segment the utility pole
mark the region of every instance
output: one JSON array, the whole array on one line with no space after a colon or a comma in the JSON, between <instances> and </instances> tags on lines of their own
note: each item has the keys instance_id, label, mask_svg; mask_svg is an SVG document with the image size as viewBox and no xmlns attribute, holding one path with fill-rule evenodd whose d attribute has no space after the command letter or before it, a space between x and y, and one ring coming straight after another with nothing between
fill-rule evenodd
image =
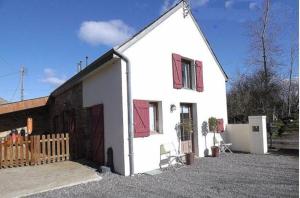
<instances>
[{"instance_id":1,"label":"utility pole","mask_svg":"<svg viewBox=\"0 0 300 198\"><path fill-rule=\"evenodd\" d=\"M20 73L20 81L21 83L20 96L21 101L25 100L24 99L24 78L25 70L24 66L21 66Z\"/></svg>"}]
</instances>

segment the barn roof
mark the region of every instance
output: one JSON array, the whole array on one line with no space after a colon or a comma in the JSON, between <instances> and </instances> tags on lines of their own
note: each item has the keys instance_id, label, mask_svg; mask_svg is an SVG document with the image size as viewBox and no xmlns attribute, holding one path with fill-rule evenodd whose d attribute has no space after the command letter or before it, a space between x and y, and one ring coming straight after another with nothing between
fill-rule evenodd
<instances>
[{"instance_id":1,"label":"barn roof","mask_svg":"<svg viewBox=\"0 0 300 198\"><path fill-rule=\"evenodd\" d=\"M44 106L47 104L48 98L49 97L39 97L41 98L37 98L26 100L11 103L1 104L0 107L0 115L8 113L30 109Z\"/></svg>"},{"instance_id":2,"label":"barn roof","mask_svg":"<svg viewBox=\"0 0 300 198\"><path fill-rule=\"evenodd\" d=\"M0 105L3 104L7 103L8 102L4 99L0 97Z\"/></svg>"}]
</instances>

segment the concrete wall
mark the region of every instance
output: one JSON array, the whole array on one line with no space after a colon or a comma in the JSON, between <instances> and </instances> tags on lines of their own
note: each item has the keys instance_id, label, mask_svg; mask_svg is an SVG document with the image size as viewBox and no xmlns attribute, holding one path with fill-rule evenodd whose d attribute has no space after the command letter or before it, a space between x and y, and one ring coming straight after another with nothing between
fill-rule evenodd
<instances>
[{"instance_id":1,"label":"concrete wall","mask_svg":"<svg viewBox=\"0 0 300 198\"><path fill-rule=\"evenodd\" d=\"M260 154L264 154L268 152L267 137L266 118L266 116L249 116L248 121L249 119L249 121L250 141L251 142L250 151L251 153Z\"/></svg>"},{"instance_id":2,"label":"concrete wall","mask_svg":"<svg viewBox=\"0 0 300 198\"><path fill-rule=\"evenodd\" d=\"M130 59L132 68L132 93L133 99L138 99L161 102L162 106L163 126L163 134L151 135L145 138L134 138L134 147L135 169L136 173L143 172L155 169L159 167L159 152L160 144L172 142L178 149L178 142L175 127L180 121L180 103L192 103L196 108L197 117L195 134L197 145L195 151L198 156L204 156L205 146L205 138L201 133L201 127L202 123L212 116L224 119L224 124L227 125L227 115L226 96L225 79L223 74L205 42L204 38L199 32L191 16L183 17L182 9L178 9L175 13L146 35L126 50L123 53ZM203 61L204 87L204 92L198 92L194 90L182 89L178 90L173 88L172 63L172 53L177 53L190 59ZM128 141L127 130L127 113L125 62L122 62L122 83L123 103L124 143L125 174L129 175ZM175 104L178 109L174 112L170 112L170 104ZM207 145L212 145L212 138L207 138Z\"/></svg>"},{"instance_id":3,"label":"concrete wall","mask_svg":"<svg viewBox=\"0 0 300 198\"><path fill-rule=\"evenodd\" d=\"M117 62L111 62L101 66L100 68L93 72L83 80L83 106L84 108L92 106L98 104L104 104L104 133L105 155L108 148L111 147L113 148L114 160L115 171L124 175L124 140L123 133L127 133L127 131L123 129L123 122L122 115L123 117L122 100L123 95L122 93L121 70L121 66L119 61Z\"/></svg>"},{"instance_id":4,"label":"concrete wall","mask_svg":"<svg viewBox=\"0 0 300 198\"><path fill-rule=\"evenodd\" d=\"M231 150L235 151L250 152L250 141L249 124L228 124L227 127L227 141L231 143L232 143Z\"/></svg>"},{"instance_id":5,"label":"concrete wall","mask_svg":"<svg viewBox=\"0 0 300 198\"><path fill-rule=\"evenodd\" d=\"M230 146L231 150L236 151L248 152L256 154L264 154L268 152L267 143L266 117L267 116L249 116L248 121L249 119L249 124L228 124L226 128L226 133L223 134L226 135L226 143L232 143L232 146Z\"/></svg>"}]
</instances>

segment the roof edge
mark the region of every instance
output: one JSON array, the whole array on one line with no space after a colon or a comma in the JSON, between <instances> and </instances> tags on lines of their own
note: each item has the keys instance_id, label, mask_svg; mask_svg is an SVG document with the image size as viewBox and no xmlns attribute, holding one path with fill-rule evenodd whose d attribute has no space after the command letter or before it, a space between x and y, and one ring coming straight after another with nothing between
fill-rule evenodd
<instances>
[{"instance_id":1,"label":"roof edge","mask_svg":"<svg viewBox=\"0 0 300 198\"><path fill-rule=\"evenodd\" d=\"M113 48L114 49L123 52L135 43L144 37L144 36L155 28L171 15L178 10L178 9L183 7L183 0L181 0L176 4L155 20L146 26L141 30L135 34L130 38L126 41L120 45ZM226 81L228 81L228 76L222 66L211 46L209 42L200 27L200 26L197 21L193 15L191 8L189 13L193 21L201 35L214 58L216 62L221 70L224 76Z\"/></svg>"},{"instance_id":2,"label":"roof edge","mask_svg":"<svg viewBox=\"0 0 300 198\"><path fill-rule=\"evenodd\" d=\"M67 90L76 84L79 83L82 78L83 77L96 69L114 57L113 56L114 49L110 49L104 54L100 57L94 61L78 73L73 76L64 83L54 90L49 96L58 95L66 90Z\"/></svg>"},{"instance_id":3,"label":"roof edge","mask_svg":"<svg viewBox=\"0 0 300 198\"><path fill-rule=\"evenodd\" d=\"M132 45L142 38L148 33L151 31L164 21L171 15L183 6L183 0L180 1L165 12L157 18L143 28L126 41L119 45L114 47L114 49L120 51L120 52L124 52L127 49Z\"/></svg>"},{"instance_id":4,"label":"roof edge","mask_svg":"<svg viewBox=\"0 0 300 198\"><path fill-rule=\"evenodd\" d=\"M1 104L0 103L0 107L3 106L12 104L16 103L25 102L33 100L37 100L45 98L45 99L49 97L50 96L41 96L41 97L26 99L27 100L22 100L13 102L9 102Z\"/></svg>"},{"instance_id":5,"label":"roof edge","mask_svg":"<svg viewBox=\"0 0 300 198\"><path fill-rule=\"evenodd\" d=\"M224 76L226 81L228 81L229 78L218 59L210 44L205 35L201 29L199 24L193 15L192 10L190 10L190 15L193 21L197 28L204 40L206 44L214 58L222 72Z\"/></svg>"}]
</instances>

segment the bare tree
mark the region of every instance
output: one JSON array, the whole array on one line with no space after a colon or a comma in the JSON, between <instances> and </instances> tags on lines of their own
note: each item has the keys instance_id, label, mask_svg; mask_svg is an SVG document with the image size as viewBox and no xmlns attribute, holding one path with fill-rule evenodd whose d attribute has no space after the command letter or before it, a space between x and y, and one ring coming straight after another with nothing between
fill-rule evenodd
<instances>
[{"instance_id":1,"label":"bare tree","mask_svg":"<svg viewBox=\"0 0 300 198\"><path fill-rule=\"evenodd\" d=\"M274 19L271 8L270 0L264 0L263 5L261 10L261 14L259 18L253 22L249 24L250 49L248 60L249 65L254 66L258 69L255 71L261 74L260 78L258 79L261 84L259 87L261 91L260 95L258 95L257 100L260 102L256 108L261 109L263 114L266 114L269 118L273 117L274 107L270 102L271 92L270 88L270 83L276 78L277 72L277 68L281 65L280 60L282 49L278 42L280 34L280 27ZM255 70L252 69L253 74Z\"/></svg>"},{"instance_id":2,"label":"bare tree","mask_svg":"<svg viewBox=\"0 0 300 198\"><path fill-rule=\"evenodd\" d=\"M288 117L291 117L291 94L292 80L292 76L294 63L297 55L297 46L293 44L295 43L293 41L290 48L290 63L289 78L289 82L287 98L288 115Z\"/></svg>"}]
</instances>

